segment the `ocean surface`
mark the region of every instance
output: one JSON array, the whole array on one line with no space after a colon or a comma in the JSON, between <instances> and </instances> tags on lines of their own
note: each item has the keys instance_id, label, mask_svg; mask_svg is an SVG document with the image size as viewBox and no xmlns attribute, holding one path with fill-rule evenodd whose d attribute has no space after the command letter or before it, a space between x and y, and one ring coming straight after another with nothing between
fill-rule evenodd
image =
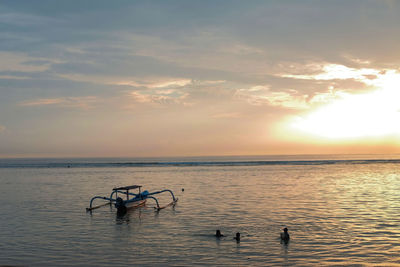
<instances>
[{"instance_id":1,"label":"ocean surface","mask_svg":"<svg viewBox=\"0 0 400 267\"><path fill-rule=\"evenodd\" d=\"M375 266L391 266L400 265L400 155L316 155L310 156L205 157L193 158L146 158L138 159L118 158L64 159L0 159L0 265L25 266L202 266L322 266L326 265ZM105 206L87 214L86 209L92 196L109 196L113 187L140 184L144 190L155 191L163 189L171 189L179 199L177 205L155 212L153 200L149 199L145 207L130 211L124 217L117 217L115 207ZM288 227L291 239L288 244L281 244L279 237L283 227ZM161 206L171 202L170 194L163 194L159 198ZM218 228L226 236L217 240L214 235ZM238 244L233 238L237 231L241 233L241 240ZM96 200L95 204L102 204L105 200Z\"/></svg>"}]
</instances>

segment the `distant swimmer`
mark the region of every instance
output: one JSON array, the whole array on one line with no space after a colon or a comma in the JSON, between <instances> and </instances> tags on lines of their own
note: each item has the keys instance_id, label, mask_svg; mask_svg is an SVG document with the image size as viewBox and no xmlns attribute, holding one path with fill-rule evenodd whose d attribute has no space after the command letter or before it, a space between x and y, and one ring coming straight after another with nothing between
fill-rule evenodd
<instances>
[{"instance_id":1,"label":"distant swimmer","mask_svg":"<svg viewBox=\"0 0 400 267\"><path fill-rule=\"evenodd\" d=\"M285 227L283 230L284 232L280 234L281 240L281 241L285 242L286 245L289 242L290 238L290 236L288 232L288 229Z\"/></svg>"},{"instance_id":2,"label":"distant swimmer","mask_svg":"<svg viewBox=\"0 0 400 267\"><path fill-rule=\"evenodd\" d=\"M220 233L222 232L220 230L216 230L216 232L215 236L218 238L224 237L224 235Z\"/></svg>"},{"instance_id":3,"label":"distant swimmer","mask_svg":"<svg viewBox=\"0 0 400 267\"><path fill-rule=\"evenodd\" d=\"M237 232L235 237L232 239L235 239L239 244L240 240L240 234L241 233Z\"/></svg>"}]
</instances>

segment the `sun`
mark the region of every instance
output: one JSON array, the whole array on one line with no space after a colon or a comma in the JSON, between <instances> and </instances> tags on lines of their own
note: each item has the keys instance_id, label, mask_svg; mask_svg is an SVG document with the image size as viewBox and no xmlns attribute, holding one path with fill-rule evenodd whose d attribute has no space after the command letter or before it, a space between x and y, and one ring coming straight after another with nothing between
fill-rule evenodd
<instances>
[{"instance_id":1,"label":"sun","mask_svg":"<svg viewBox=\"0 0 400 267\"><path fill-rule=\"evenodd\" d=\"M354 94L344 94L341 99L314 111L304 116L300 116L290 122L290 127L305 134L330 139L347 139L391 136L400 134L400 74L394 71L390 71L382 74L370 82L376 89L369 93L353 95Z\"/></svg>"}]
</instances>

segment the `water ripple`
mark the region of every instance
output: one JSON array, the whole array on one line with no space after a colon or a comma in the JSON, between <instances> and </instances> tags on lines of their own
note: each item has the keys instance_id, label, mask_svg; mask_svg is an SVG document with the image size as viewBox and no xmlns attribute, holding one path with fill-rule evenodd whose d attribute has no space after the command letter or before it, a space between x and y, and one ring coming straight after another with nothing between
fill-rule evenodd
<instances>
[{"instance_id":1,"label":"water ripple","mask_svg":"<svg viewBox=\"0 0 400 267\"><path fill-rule=\"evenodd\" d=\"M115 266L130 264L144 266L189 266L194 265L235 266L308 266L312 265L349 266L379 265L391 266L400 264L400 219L399 212L400 166L394 163L371 162L364 164L286 164L218 166L166 166L162 168L151 166L132 167L52 168L0 168L2 212L0 223L0 265L59 266ZM176 207L163 210L155 214L151 202L147 207L128 213L124 218L117 218L113 207L104 207L89 215L84 210L93 194L108 195L110 189L118 185L142 184L148 191L171 188L180 199ZM292 240L286 245L280 243L279 234L283 227L288 227ZM218 240L213 236L219 228L226 237ZM242 237L241 242L237 244L233 237L239 231ZM166 203L169 199L161 197L160 201Z\"/></svg>"}]
</instances>

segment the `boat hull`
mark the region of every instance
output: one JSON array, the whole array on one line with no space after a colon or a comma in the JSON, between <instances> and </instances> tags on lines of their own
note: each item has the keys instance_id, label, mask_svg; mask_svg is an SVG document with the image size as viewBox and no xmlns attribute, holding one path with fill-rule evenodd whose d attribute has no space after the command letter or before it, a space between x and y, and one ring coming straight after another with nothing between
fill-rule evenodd
<instances>
[{"instance_id":1,"label":"boat hull","mask_svg":"<svg viewBox=\"0 0 400 267\"><path fill-rule=\"evenodd\" d=\"M132 209L140 207L145 205L146 201L146 199L142 199L144 200L140 200L132 202L125 203L126 208L128 209Z\"/></svg>"}]
</instances>

